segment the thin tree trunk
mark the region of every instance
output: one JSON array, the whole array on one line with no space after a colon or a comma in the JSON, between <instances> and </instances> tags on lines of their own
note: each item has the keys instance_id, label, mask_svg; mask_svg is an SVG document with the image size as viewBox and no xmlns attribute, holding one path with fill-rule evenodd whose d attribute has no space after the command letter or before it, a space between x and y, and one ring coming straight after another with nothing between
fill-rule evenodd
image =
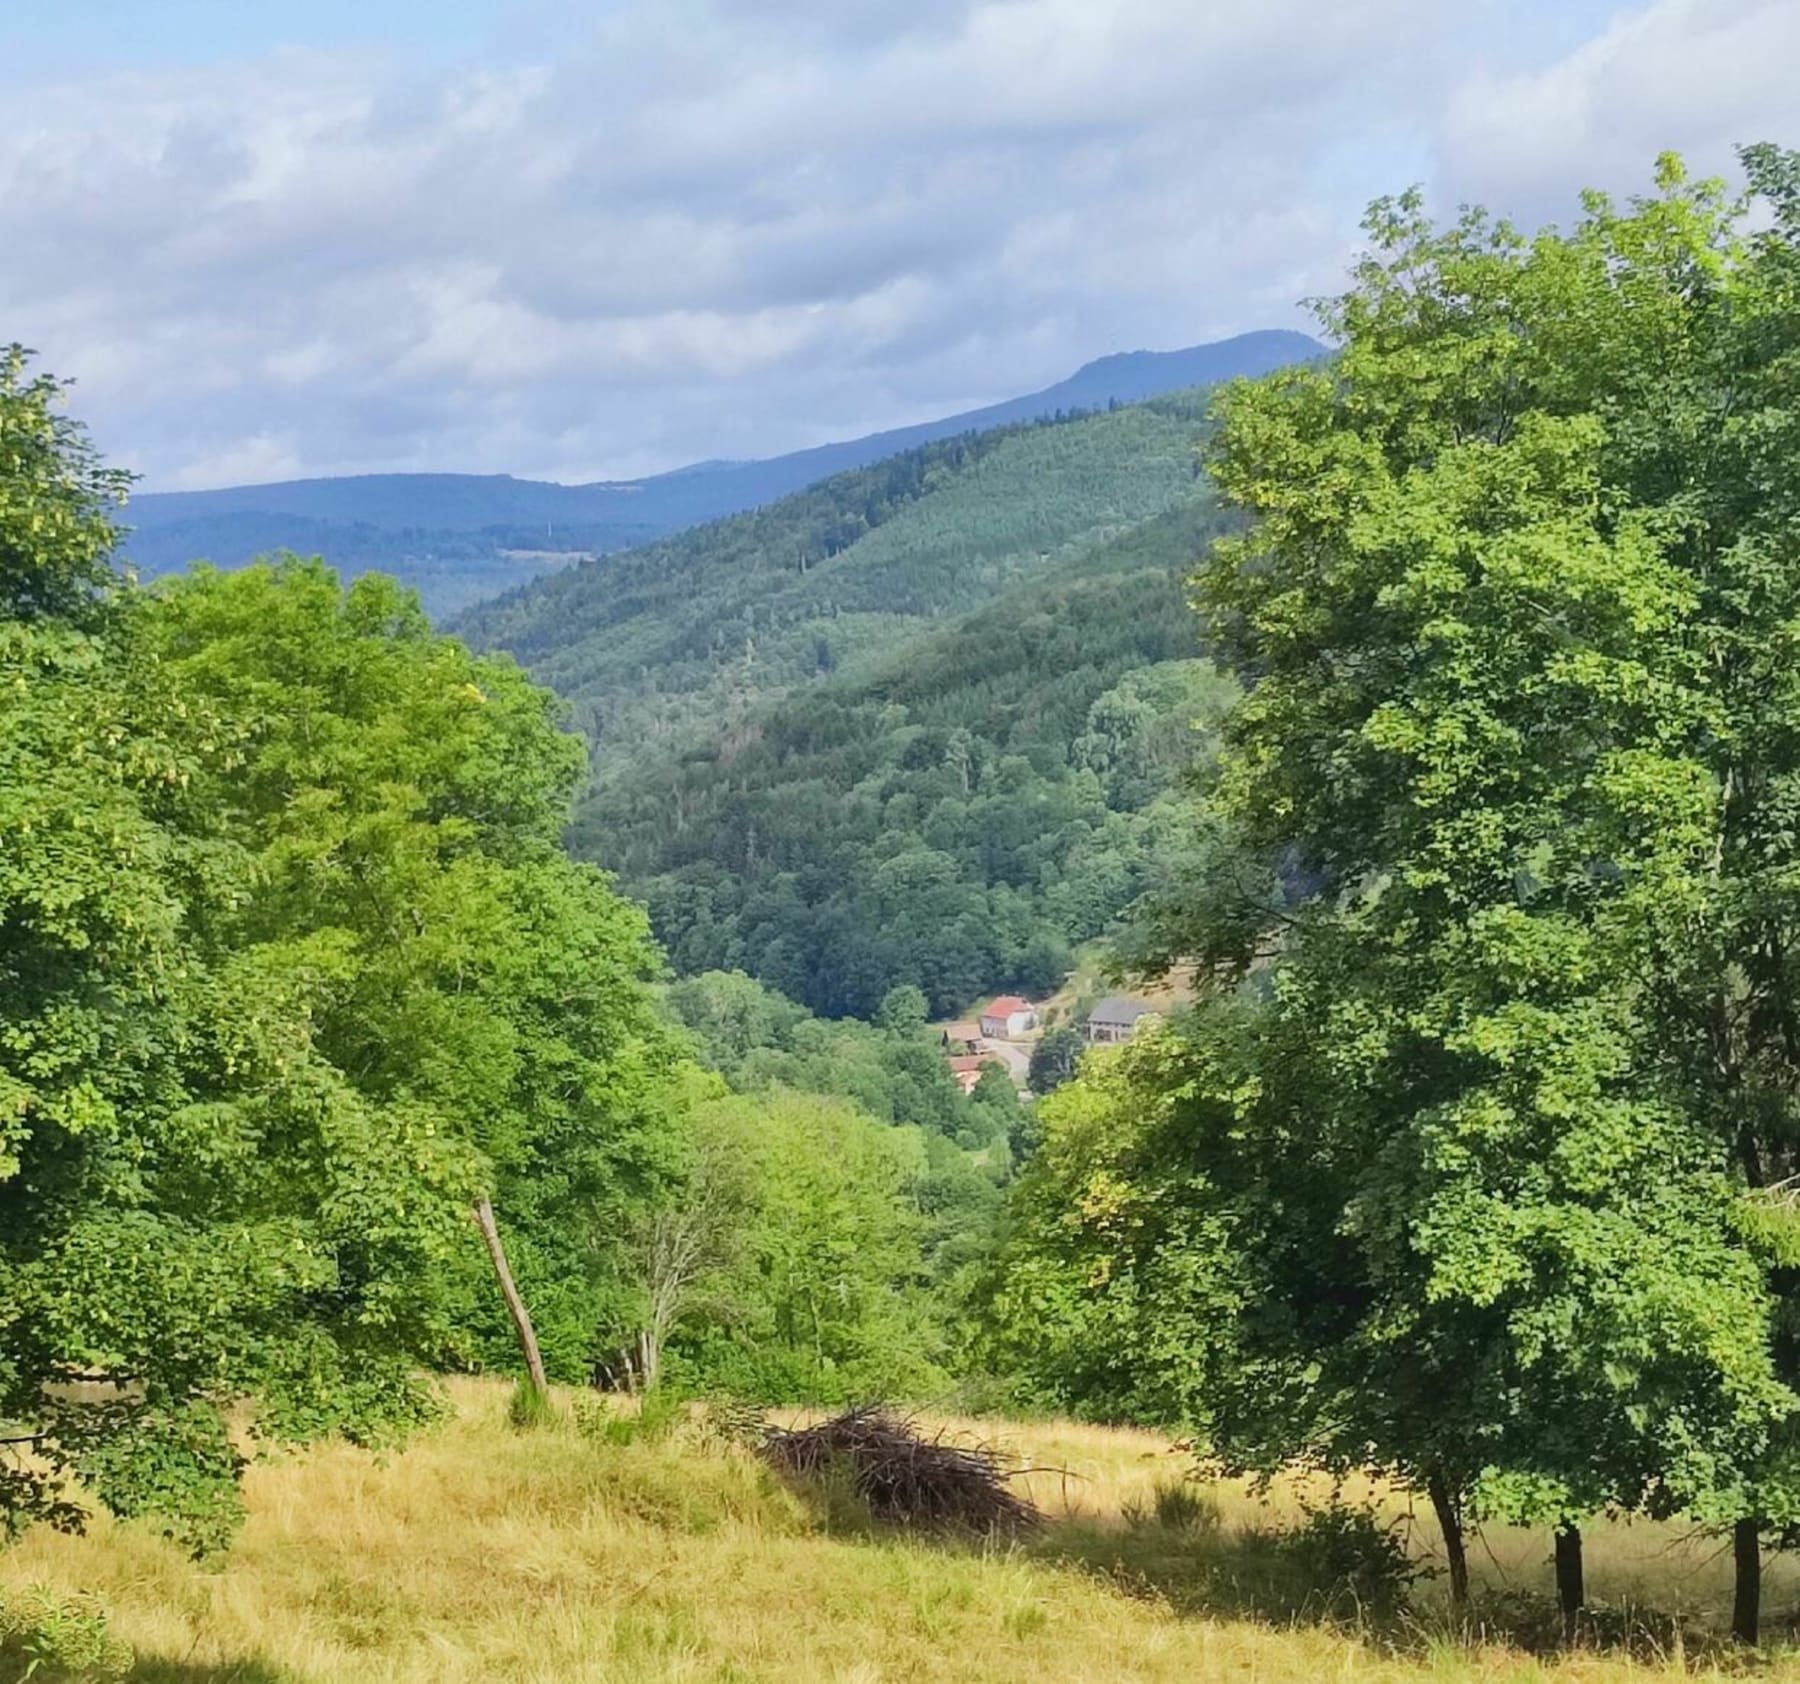
<instances>
[{"instance_id":1,"label":"thin tree trunk","mask_svg":"<svg viewBox=\"0 0 1800 1684\"><path fill-rule=\"evenodd\" d=\"M1733 1529L1735 1588L1731 1633L1741 1644L1754 1645L1759 1641L1761 1585L1760 1524L1754 1517L1737 1520Z\"/></svg>"},{"instance_id":2,"label":"thin tree trunk","mask_svg":"<svg viewBox=\"0 0 1800 1684\"><path fill-rule=\"evenodd\" d=\"M1579 1527L1565 1524L1556 1530L1554 1540L1555 1578L1565 1640L1573 1638L1578 1628L1579 1616L1585 1602L1582 1538Z\"/></svg>"},{"instance_id":3,"label":"thin tree trunk","mask_svg":"<svg viewBox=\"0 0 1800 1684\"><path fill-rule=\"evenodd\" d=\"M512 1320L532 1386L540 1395L548 1392L548 1381L530 1314L517 1289L508 1264L490 1200L482 1197L474 1208L474 1214L487 1248L507 1309Z\"/></svg>"},{"instance_id":4,"label":"thin tree trunk","mask_svg":"<svg viewBox=\"0 0 1800 1684\"><path fill-rule=\"evenodd\" d=\"M1441 1473L1434 1471L1427 1478L1427 1491L1443 1536L1450 1581L1450 1600L1453 1613L1459 1617L1466 1614L1469 1600L1469 1582L1463 1522L1459 1503L1452 1494Z\"/></svg>"}]
</instances>

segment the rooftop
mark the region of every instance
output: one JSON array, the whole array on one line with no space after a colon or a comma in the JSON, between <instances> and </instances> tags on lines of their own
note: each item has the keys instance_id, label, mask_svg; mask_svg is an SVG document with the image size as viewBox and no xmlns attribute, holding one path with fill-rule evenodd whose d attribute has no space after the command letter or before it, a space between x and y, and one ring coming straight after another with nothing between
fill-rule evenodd
<instances>
[{"instance_id":1,"label":"rooftop","mask_svg":"<svg viewBox=\"0 0 1800 1684\"><path fill-rule=\"evenodd\" d=\"M1089 1022L1132 1024L1143 1016L1154 1012L1156 1008L1146 1001L1122 996L1109 996L1098 1002L1089 1014Z\"/></svg>"},{"instance_id":2,"label":"rooftop","mask_svg":"<svg viewBox=\"0 0 1800 1684\"><path fill-rule=\"evenodd\" d=\"M980 1071L990 1064L1003 1068L999 1060L983 1055L962 1055L953 1057L948 1060L949 1067L953 1073L960 1074Z\"/></svg>"}]
</instances>

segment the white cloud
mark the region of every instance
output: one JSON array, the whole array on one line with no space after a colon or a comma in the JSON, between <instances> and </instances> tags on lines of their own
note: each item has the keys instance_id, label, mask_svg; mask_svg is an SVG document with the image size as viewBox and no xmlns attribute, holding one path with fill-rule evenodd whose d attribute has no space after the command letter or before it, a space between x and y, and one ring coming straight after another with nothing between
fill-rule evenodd
<instances>
[{"instance_id":1,"label":"white cloud","mask_svg":"<svg viewBox=\"0 0 1800 1684\"><path fill-rule=\"evenodd\" d=\"M1737 145L1766 139L1800 144L1800 5L1794 0L1659 0L1653 4L1619 14L1601 33L1552 65L1506 77L1475 72L1458 86L1444 113L1442 147L1445 179L1464 196L1504 207L1520 221L1568 218L1577 185L1624 193L1649 190L1652 160L1663 150L1680 150L1697 171L1730 174Z\"/></svg>"},{"instance_id":2,"label":"white cloud","mask_svg":"<svg viewBox=\"0 0 1800 1684\"><path fill-rule=\"evenodd\" d=\"M1731 138L1797 138L1781 70L1800 59L1794 0L1655 0L1551 63L1514 44L1501 75L1463 9L1431 0L1273 0L1255 7L1173 0L630 0L581 40L526 63L425 70L360 53L285 52L224 67L115 74L12 94L0 155L0 337L20 336L82 382L77 401L105 447L162 486L389 467L622 476L705 456L767 454L1026 390L1109 350L1180 344L1258 325L1298 323L1294 299L1336 284L1364 197L1401 186L1420 156L1443 191L1563 213L1579 180L1643 182L1653 152L1673 142L1713 160Z\"/></svg>"},{"instance_id":3,"label":"white cloud","mask_svg":"<svg viewBox=\"0 0 1800 1684\"><path fill-rule=\"evenodd\" d=\"M265 482L295 477L302 471L302 463L291 447L291 442L266 433L258 433L247 438L237 445L214 456L200 458L190 463L175 477L169 489L198 489L221 485Z\"/></svg>"}]
</instances>

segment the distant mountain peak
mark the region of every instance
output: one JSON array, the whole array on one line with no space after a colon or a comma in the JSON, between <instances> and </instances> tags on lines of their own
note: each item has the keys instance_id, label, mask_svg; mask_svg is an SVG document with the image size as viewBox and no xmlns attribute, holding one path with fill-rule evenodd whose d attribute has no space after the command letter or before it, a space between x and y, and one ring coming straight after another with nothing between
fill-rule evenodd
<instances>
[{"instance_id":1,"label":"distant mountain peak","mask_svg":"<svg viewBox=\"0 0 1800 1684\"><path fill-rule=\"evenodd\" d=\"M1153 366L1173 364L1188 359L1215 356L1229 349L1236 349L1252 354L1265 348L1273 350L1281 360L1272 366L1291 362L1306 361L1323 353L1327 348L1310 336L1297 330L1266 329L1254 330L1219 341L1169 350L1141 348L1104 354L1082 365L1070 379L1077 380L1092 374L1110 372L1130 366Z\"/></svg>"},{"instance_id":2,"label":"distant mountain peak","mask_svg":"<svg viewBox=\"0 0 1800 1684\"><path fill-rule=\"evenodd\" d=\"M642 479L569 485L505 474L370 473L198 491L142 494L129 505L126 554L147 577L203 558L226 568L280 547L322 553L348 574L384 569L418 587L433 613L448 613L557 565L557 557L618 551L719 517L757 507L834 475L958 434L1144 400L1181 389L1264 373L1323 354L1324 347L1298 331L1262 330L1180 350L1115 352L1090 362L1051 387L978 409L758 461L706 460Z\"/></svg>"}]
</instances>

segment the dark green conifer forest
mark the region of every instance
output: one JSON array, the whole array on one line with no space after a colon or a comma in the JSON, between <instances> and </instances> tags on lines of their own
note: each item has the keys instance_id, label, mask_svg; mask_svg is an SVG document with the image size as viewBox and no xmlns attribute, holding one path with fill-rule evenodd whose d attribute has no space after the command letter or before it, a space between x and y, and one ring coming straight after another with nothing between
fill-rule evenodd
<instances>
[{"instance_id":1,"label":"dark green conifer forest","mask_svg":"<svg viewBox=\"0 0 1800 1684\"><path fill-rule=\"evenodd\" d=\"M1233 690L1206 665L1182 581L1193 557L1222 526L1195 458L1207 404L1200 394L927 447L747 515L549 580L471 616L463 628L477 641L509 650L571 701L595 774L569 834L575 852L601 862L650 907L657 934L679 972L739 968L822 1014L870 1017L892 987L919 986L938 1016L963 1010L982 993L1054 991L1078 946L1106 933L1180 848L1164 798L1208 752L1208 734Z\"/></svg>"}]
</instances>

